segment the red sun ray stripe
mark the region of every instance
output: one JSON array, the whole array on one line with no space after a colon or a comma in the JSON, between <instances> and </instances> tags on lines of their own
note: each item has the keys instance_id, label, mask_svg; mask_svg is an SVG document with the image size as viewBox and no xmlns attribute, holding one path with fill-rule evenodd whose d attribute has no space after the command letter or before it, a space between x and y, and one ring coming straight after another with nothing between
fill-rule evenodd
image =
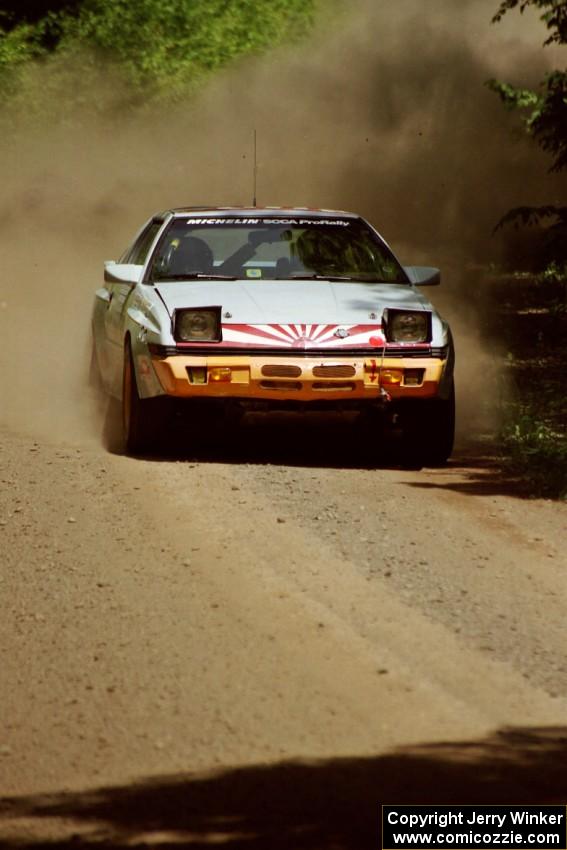
<instances>
[{"instance_id":1,"label":"red sun ray stripe","mask_svg":"<svg viewBox=\"0 0 567 850\"><path fill-rule=\"evenodd\" d=\"M223 325L223 343L253 346L297 347L297 343L303 343L306 348L314 347L337 348L368 346L383 342L380 325L340 325L318 324L293 325L283 324L267 325ZM347 336L336 336L338 328L347 332Z\"/></svg>"}]
</instances>

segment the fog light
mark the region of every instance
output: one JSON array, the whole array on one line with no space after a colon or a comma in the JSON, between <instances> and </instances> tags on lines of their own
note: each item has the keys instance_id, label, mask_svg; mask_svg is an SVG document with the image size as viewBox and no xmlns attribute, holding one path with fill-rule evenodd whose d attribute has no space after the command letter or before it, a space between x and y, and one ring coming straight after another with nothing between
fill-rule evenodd
<instances>
[{"instance_id":1,"label":"fog light","mask_svg":"<svg viewBox=\"0 0 567 850\"><path fill-rule=\"evenodd\" d=\"M187 371L190 383L195 384L206 384L207 380L207 372L206 367L187 367Z\"/></svg>"},{"instance_id":2,"label":"fog light","mask_svg":"<svg viewBox=\"0 0 567 850\"><path fill-rule=\"evenodd\" d=\"M422 385L424 376L424 369L406 369L404 373L404 384L407 386L418 386Z\"/></svg>"},{"instance_id":3,"label":"fog light","mask_svg":"<svg viewBox=\"0 0 567 850\"><path fill-rule=\"evenodd\" d=\"M209 382L231 382L231 371L230 367L214 367L209 369Z\"/></svg>"},{"instance_id":4,"label":"fog light","mask_svg":"<svg viewBox=\"0 0 567 850\"><path fill-rule=\"evenodd\" d=\"M383 384L395 385L396 384L401 384L403 377L403 370L399 369L380 369L380 382Z\"/></svg>"}]
</instances>

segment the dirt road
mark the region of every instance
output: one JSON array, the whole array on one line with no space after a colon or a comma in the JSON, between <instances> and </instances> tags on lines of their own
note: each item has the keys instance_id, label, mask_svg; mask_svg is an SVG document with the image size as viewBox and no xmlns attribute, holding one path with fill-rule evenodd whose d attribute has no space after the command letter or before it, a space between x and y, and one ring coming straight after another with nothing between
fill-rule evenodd
<instances>
[{"instance_id":1,"label":"dirt road","mask_svg":"<svg viewBox=\"0 0 567 850\"><path fill-rule=\"evenodd\" d=\"M565 505L520 499L492 464L462 448L447 469L415 471L369 465L342 426L322 432L320 424L256 422L217 450L180 446L166 459L138 460L108 453L96 442L55 442L6 430L0 431L0 599L0 793L9 798L0 821L1 846L77 846L204 846L217 841L232 847L370 847L375 845L379 801L464 802L564 800L566 788L567 712Z\"/></svg>"}]
</instances>

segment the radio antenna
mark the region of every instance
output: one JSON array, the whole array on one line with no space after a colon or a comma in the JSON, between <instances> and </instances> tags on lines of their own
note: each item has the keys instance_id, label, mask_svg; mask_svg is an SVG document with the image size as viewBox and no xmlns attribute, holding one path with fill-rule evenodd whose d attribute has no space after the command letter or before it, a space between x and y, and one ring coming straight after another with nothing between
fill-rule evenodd
<instances>
[{"instance_id":1,"label":"radio antenna","mask_svg":"<svg viewBox=\"0 0 567 850\"><path fill-rule=\"evenodd\" d=\"M253 159L253 207L255 208L257 205L257 136L256 129L254 129Z\"/></svg>"}]
</instances>

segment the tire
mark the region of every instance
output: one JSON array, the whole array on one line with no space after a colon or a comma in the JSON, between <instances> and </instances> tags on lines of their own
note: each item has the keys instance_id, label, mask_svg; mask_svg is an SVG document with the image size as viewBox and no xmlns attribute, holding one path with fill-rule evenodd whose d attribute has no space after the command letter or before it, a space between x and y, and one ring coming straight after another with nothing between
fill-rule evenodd
<instances>
[{"instance_id":1,"label":"tire","mask_svg":"<svg viewBox=\"0 0 567 850\"><path fill-rule=\"evenodd\" d=\"M400 409L400 415L402 430L402 449L404 459L413 466L442 466L447 462L453 450L455 427L455 396L453 385L448 399L435 399L411 402Z\"/></svg>"},{"instance_id":2,"label":"tire","mask_svg":"<svg viewBox=\"0 0 567 850\"><path fill-rule=\"evenodd\" d=\"M160 420L158 407L160 399L141 399L138 392L132 352L128 343L125 347L123 378L122 409L122 440L125 453L135 455L147 454L156 447Z\"/></svg>"},{"instance_id":3,"label":"tire","mask_svg":"<svg viewBox=\"0 0 567 850\"><path fill-rule=\"evenodd\" d=\"M122 430L122 414L121 403L115 398L108 396L106 400L106 405L104 415L104 421L102 437L104 448L112 454L123 454L124 450L124 446Z\"/></svg>"}]
</instances>

